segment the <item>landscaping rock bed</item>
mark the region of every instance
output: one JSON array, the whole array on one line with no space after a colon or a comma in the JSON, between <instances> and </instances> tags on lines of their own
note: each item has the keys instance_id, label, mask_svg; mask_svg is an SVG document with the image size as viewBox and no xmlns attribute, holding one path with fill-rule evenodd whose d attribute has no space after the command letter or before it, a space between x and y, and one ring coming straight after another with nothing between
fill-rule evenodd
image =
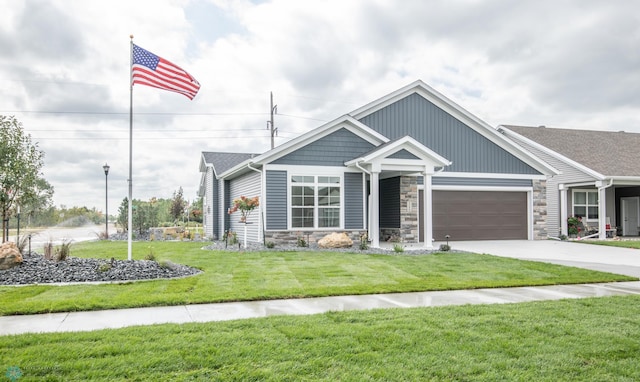
<instances>
[{"instance_id":1,"label":"landscaping rock bed","mask_svg":"<svg viewBox=\"0 0 640 382\"><path fill-rule=\"evenodd\" d=\"M139 280L173 278L189 276L200 273L200 270L186 266L169 262L160 262L144 260L112 260L71 257L62 261L47 260L41 255L33 253L23 256L22 264L7 270L0 270L0 285L15 285L61 283L90 282L113 282Z\"/></svg>"}]
</instances>

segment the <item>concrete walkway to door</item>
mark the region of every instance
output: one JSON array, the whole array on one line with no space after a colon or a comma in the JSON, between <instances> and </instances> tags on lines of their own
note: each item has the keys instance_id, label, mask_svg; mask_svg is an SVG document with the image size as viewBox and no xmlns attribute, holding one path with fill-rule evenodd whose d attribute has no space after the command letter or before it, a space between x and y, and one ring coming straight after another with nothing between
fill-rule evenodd
<instances>
[{"instance_id":1,"label":"concrete walkway to door","mask_svg":"<svg viewBox=\"0 0 640 382\"><path fill-rule=\"evenodd\" d=\"M510 241L470 241L450 242L452 249L477 253L484 253L498 256L537 261L584 268L636 277L640 277L640 250L636 249L612 247L578 242L547 240L514 240ZM440 243L436 243L435 248L439 247Z\"/></svg>"}]
</instances>

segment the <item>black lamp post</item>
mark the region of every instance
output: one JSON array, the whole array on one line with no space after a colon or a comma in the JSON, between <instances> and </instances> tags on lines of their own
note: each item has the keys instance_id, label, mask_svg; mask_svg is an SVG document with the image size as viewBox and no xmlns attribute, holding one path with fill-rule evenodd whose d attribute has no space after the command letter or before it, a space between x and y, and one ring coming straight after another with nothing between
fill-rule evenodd
<instances>
[{"instance_id":1,"label":"black lamp post","mask_svg":"<svg viewBox=\"0 0 640 382\"><path fill-rule=\"evenodd\" d=\"M19 204L17 207L17 230L16 243L19 243L20 237L20 214L21 210Z\"/></svg>"},{"instance_id":2,"label":"black lamp post","mask_svg":"<svg viewBox=\"0 0 640 382\"><path fill-rule=\"evenodd\" d=\"M105 239L109 239L108 228L108 175L110 167L106 162L103 168L105 175Z\"/></svg>"}]
</instances>

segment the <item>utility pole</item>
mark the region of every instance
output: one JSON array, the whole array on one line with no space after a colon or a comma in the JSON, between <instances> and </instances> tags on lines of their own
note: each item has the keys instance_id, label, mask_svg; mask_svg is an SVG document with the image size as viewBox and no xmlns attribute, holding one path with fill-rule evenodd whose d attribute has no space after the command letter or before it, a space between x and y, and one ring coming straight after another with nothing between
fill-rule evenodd
<instances>
[{"instance_id":1,"label":"utility pole","mask_svg":"<svg viewBox=\"0 0 640 382\"><path fill-rule=\"evenodd\" d=\"M270 121L267 121L267 129L271 129L271 149L273 149L275 145L274 142L274 138L277 134L277 129L274 124L274 114L277 114L277 105L274 106L273 101L273 94L274 93L270 92Z\"/></svg>"}]
</instances>

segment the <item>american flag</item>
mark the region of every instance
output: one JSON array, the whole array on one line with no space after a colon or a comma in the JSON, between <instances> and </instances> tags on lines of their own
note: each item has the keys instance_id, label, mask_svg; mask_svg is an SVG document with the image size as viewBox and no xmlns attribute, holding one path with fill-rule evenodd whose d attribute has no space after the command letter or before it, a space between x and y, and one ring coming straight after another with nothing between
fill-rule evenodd
<instances>
[{"instance_id":1,"label":"american flag","mask_svg":"<svg viewBox=\"0 0 640 382\"><path fill-rule=\"evenodd\" d=\"M132 84L139 84L179 93L184 95L191 99L195 97L200 87L199 82L187 72L174 64L134 44L133 45L132 80Z\"/></svg>"}]
</instances>

